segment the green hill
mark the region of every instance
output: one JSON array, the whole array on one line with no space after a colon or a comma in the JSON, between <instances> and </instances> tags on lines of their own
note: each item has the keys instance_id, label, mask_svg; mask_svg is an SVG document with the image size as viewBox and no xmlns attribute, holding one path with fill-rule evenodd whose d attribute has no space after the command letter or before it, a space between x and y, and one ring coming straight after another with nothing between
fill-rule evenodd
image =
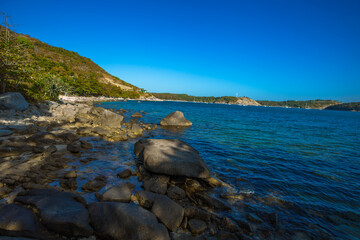
<instances>
[{"instance_id":1,"label":"green hill","mask_svg":"<svg viewBox=\"0 0 360 240\"><path fill-rule=\"evenodd\" d=\"M355 111L360 112L360 102L350 102L352 103L347 103L339 104L327 107L326 110L331 110L348 111Z\"/></svg>"},{"instance_id":2,"label":"green hill","mask_svg":"<svg viewBox=\"0 0 360 240\"><path fill-rule=\"evenodd\" d=\"M317 100L297 101L293 100L283 101L273 101L257 100L261 105L266 106L282 107L301 108L321 109L325 109L326 107L338 104L342 103L341 102L332 100L323 100L317 99Z\"/></svg>"},{"instance_id":3,"label":"green hill","mask_svg":"<svg viewBox=\"0 0 360 240\"><path fill-rule=\"evenodd\" d=\"M111 75L88 58L79 55L78 53L49 45L39 40L26 35L15 33L0 25L0 35L1 39L0 44L0 92L11 91L20 91L27 99L35 101L40 100L56 100L59 94L67 94L85 96L100 96L137 98L143 95L138 87L132 85L116 77Z\"/></svg>"}]
</instances>

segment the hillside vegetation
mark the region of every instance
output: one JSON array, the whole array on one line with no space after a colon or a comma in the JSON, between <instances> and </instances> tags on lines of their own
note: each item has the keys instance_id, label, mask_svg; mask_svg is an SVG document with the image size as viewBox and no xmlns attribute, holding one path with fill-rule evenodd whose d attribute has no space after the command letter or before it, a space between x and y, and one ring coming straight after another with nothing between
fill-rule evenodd
<instances>
[{"instance_id":1,"label":"hillside vegetation","mask_svg":"<svg viewBox=\"0 0 360 240\"><path fill-rule=\"evenodd\" d=\"M298 101L293 100L283 101L268 101L258 100L259 103L264 106L284 107L301 108L321 109L325 109L326 107L338 104L342 103L341 102L332 100L324 100L316 99L318 100Z\"/></svg>"},{"instance_id":2,"label":"hillside vegetation","mask_svg":"<svg viewBox=\"0 0 360 240\"><path fill-rule=\"evenodd\" d=\"M39 40L26 35L18 34L5 27L0 25L0 87L0 92L11 91L19 91L29 100L37 101L40 100L56 100L60 94L87 96L127 97L132 98L137 98L143 95L138 88L116 77L111 75L88 58L80 56L78 53L49 45Z\"/></svg>"},{"instance_id":3,"label":"hillside vegetation","mask_svg":"<svg viewBox=\"0 0 360 240\"><path fill-rule=\"evenodd\" d=\"M344 103L331 106L330 106L324 109L328 110L332 110L347 111L355 111L360 112L360 102L353 102L349 103Z\"/></svg>"},{"instance_id":4,"label":"hillside vegetation","mask_svg":"<svg viewBox=\"0 0 360 240\"><path fill-rule=\"evenodd\" d=\"M198 97L185 94L160 93L150 93L154 96L160 99L167 100L188 101L198 102L213 103L223 103L230 104L251 105L259 105L257 102L247 97L238 97L228 96L216 97L212 96L208 97Z\"/></svg>"}]
</instances>

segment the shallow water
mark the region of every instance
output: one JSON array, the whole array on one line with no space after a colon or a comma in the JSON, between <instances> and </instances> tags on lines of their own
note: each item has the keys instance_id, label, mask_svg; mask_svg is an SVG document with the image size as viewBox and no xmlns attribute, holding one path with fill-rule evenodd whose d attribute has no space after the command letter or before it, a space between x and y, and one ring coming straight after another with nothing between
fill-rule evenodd
<instances>
[{"instance_id":1,"label":"shallow water","mask_svg":"<svg viewBox=\"0 0 360 240\"><path fill-rule=\"evenodd\" d=\"M176 110L184 112L186 118L193 122L193 126L182 130L171 131L160 128L152 132L154 138L177 138L186 142L198 150L211 169L217 176L233 186L245 199L239 202L233 202L235 210L231 214L241 217L246 210L258 214L277 211L281 235L290 237L295 232L306 232L308 236L314 239L324 238L341 239L360 239L360 113L334 111L243 106L215 104L172 102L146 102L128 101L126 102L108 102L100 104L104 108L133 110L127 113L127 120L133 112L142 110L148 113L140 120L149 123L159 123L162 118ZM115 158L120 159L118 170L124 162L131 162L133 158L133 144L136 140L122 143L115 143L119 150L114 153ZM101 161L96 161L97 169L105 171L113 161L105 161L103 167Z\"/></svg>"}]
</instances>

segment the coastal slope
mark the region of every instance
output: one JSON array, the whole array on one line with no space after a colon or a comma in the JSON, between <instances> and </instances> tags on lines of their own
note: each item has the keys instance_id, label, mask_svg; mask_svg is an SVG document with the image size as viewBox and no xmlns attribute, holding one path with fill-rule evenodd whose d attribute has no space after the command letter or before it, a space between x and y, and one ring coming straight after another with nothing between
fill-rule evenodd
<instances>
[{"instance_id":1,"label":"coastal slope","mask_svg":"<svg viewBox=\"0 0 360 240\"><path fill-rule=\"evenodd\" d=\"M83 57L76 52L53 46L50 45L30 36L16 33L0 25L0 59L0 76L1 87L0 91L4 92L9 91L20 91L27 99L34 100L55 100L59 94L67 94L83 96L97 96L138 98L147 94L142 93L141 89L118 78L110 74L87 57Z\"/></svg>"}]
</instances>

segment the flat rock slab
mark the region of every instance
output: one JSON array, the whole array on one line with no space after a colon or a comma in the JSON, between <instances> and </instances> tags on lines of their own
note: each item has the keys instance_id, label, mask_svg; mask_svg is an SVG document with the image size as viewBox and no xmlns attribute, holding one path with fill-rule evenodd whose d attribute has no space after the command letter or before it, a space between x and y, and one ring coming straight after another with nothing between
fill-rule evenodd
<instances>
[{"instance_id":1,"label":"flat rock slab","mask_svg":"<svg viewBox=\"0 0 360 240\"><path fill-rule=\"evenodd\" d=\"M117 128L121 128L121 123L124 118L124 117L113 112L105 109L102 115L101 120L101 124L102 126L106 126L110 128L117 129Z\"/></svg>"},{"instance_id":2,"label":"flat rock slab","mask_svg":"<svg viewBox=\"0 0 360 240\"><path fill-rule=\"evenodd\" d=\"M158 195L155 199L154 203L151 210L157 217L169 230L174 231L181 225L184 215L184 209L178 204L166 196Z\"/></svg>"},{"instance_id":3,"label":"flat rock slab","mask_svg":"<svg viewBox=\"0 0 360 240\"><path fill-rule=\"evenodd\" d=\"M43 224L50 230L66 236L90 236L93 232L93 231L89 224L89 219L88 212L82 202L86 202L83 198L73 193L67 192L62 192L52 189L34 189L32 190L26 191L19 194L15 201L25 204L32 205L38 209Z\"/></svg>"},{"instance_id":4,"label":"flat rock slab","mask_svg":"<svg viewBox=\"0 0 360 240\"><path fill-rule=\"evenodd\" d=\"M172 127L172 126L187 127L192 126L192 122L188 121L190 120L185 119L184 114L180 111L176 111L168 115L163 119L161 120L160 124L161 126L165 126Z\"/></svg>"},{"instance_id":5,"label":"flat rock slab","mask_svg":"<svg viewBox=\"0 0 360 240\"><path fill-rule=\"evenodd\" d=\"M41 239L45 239L50 236L47 234L45 228L41 224L34 213L29 209L25 207L18 205L14 204L11 204L0 207L0 235L4 235L20 237L33 237Z\"/></svg>"},{"instance_id":6,"label":"flat rock slab","mask_svg":"<svg viewBox=\"0 0 360 240\"><path fill-rule=\"evenodd\" d=\"M207 226L205 222L201 220L195 219L190 219L188 223L189 231L190 229L191 233L196 234L194 235L200 234L206 230L207 228Z\"/></svg>"},{"instance_id":7,"label":"flat rock slab","mask_svg":"<svg viewBox=\"0 0 360 240\"><path fill-rule=\"evenodd\" d=\"M210 177L209 171L204 161L196 150L184 142L176 139L142 139L135 143L134 153L137 157L144 162L144 167L151 172L156 173L177 176L181 176L201 178L206 178Z\"/></svg>"},{"instance_id":8,"label":"flat rock slab","mask_svg":"<svg viewBox=\"0 0 360 240\"><path fill-rule=\"evenodd\" d=\"M170 240L166 227L158 222L156 218L151 212L133 204L114 202L97 202L89 205L89 211L91 223L97 234L103 239L113 239L142 240Z\"/></svg>"},{"instance_id":9,"label":"flat rock slab","mask_svg":"<svg viewBox=\"0 0 360 240\"><path fill-rule=\"evenodd\" d=\"M0 94L0 109L12 109L20 111L22 111L28 108L29 106L28 102L25 99L19 92L7 92L9 93Z\"/></svg>"}]
</instances>

